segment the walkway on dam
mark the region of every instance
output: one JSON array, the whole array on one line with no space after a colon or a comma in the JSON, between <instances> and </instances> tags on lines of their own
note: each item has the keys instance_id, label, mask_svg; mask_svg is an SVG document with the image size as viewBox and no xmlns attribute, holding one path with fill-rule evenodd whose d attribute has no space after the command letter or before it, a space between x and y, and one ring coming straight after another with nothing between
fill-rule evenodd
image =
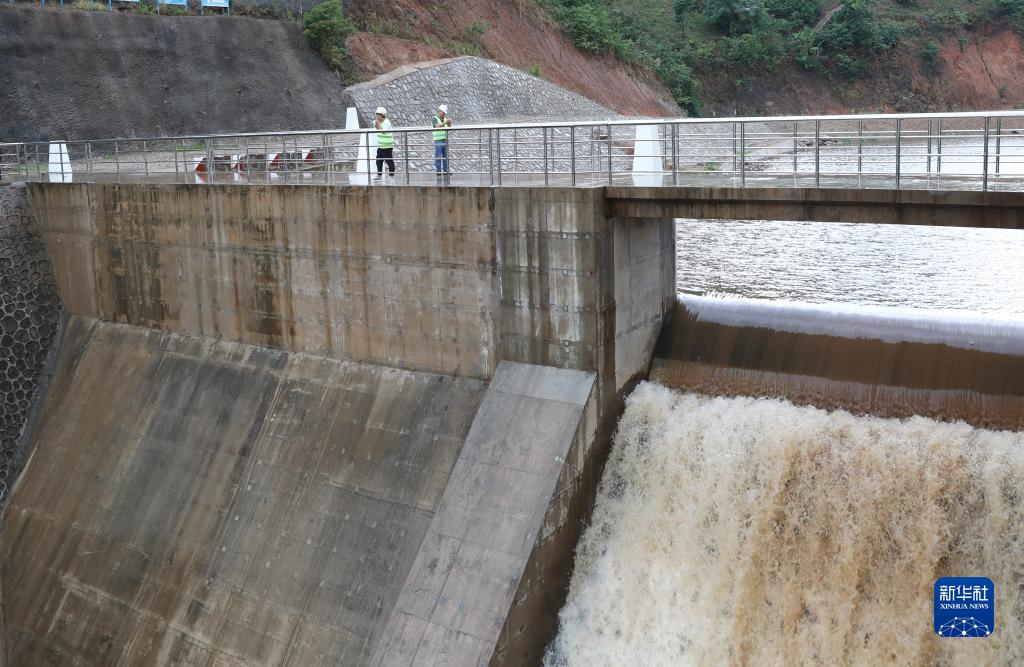
<instances>
[{"instance_id":1,"label":"walkway on dam","mask_svg":"<svg viewBox=\"0 0 1024 667\"><path fill-rule=\"evenodd\" d=\"M662 187L745 188L1024 191L1024 111L993 112L707 119L698 118L621 120L581 123L455 126L448 131L448 164L438 161L431 129L394 128L395 185L612 187ZM361 129L11 144L0 144L0 177L14 181L281 184L376 185L376 133ZM451 174L441 179L436 172L447 168Z\"/></svg>"}]
</instances>

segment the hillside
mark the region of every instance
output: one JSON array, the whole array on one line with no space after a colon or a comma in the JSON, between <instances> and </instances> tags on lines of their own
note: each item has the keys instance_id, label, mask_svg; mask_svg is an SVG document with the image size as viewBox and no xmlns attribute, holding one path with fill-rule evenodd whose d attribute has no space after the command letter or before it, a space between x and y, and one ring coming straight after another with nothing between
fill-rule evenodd
<instances>
[{"instance_id":1,"label":"hillside","mask_svg":"<svg viewBox=\"0 0 1024 667\"><path fill-rule=\"evenodd\" d=\"M766 114L850 111L923 111L1014 107L1024 102L1024 64L1021 34L1024 29L1024 0L723 0L539 0L579 48L651 67L688 111L705 115Z\"/></svg>"},{"instance_id":2,"label":"hillside","mask_svg":"<svg viewBox=\"0 0 1024 667\"><path fill-rule=\"evenodd\" d=\"M332 72L306 43L299 25L293 22L252 19L190 16L163 17L31 6L0 4L0 141L100 138L329 127L344 124L343 88L336 73Z\"/></svg>"},{"instance_id":3,"label":"hillside","mask_svg":"<svg viewBox=\"0 0 1024 667\"><path fill-rule=\"evenodd\" d=\"M589 53L574 46L573 42L544 10L531 0L392 0L383 3L370 0L350 0L342 4L361 31L348 38L347 45L355 61L359 78L367 79L408 63L457 55L481 56L515 68L540 74L544 78L627 115L674 115L680 112L670 92L650 71L637 63L627 62L605 53Z\"/></svg>"}]
</instances>

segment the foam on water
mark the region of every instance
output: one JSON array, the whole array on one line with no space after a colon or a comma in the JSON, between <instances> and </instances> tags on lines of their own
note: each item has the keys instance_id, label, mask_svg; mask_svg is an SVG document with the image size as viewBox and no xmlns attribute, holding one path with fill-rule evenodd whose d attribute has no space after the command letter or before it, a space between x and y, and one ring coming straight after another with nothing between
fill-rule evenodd
<instances>
[{"instance_id":1,"label":"foam on water","mask_svg":"<svg viewBox=\"0 0 1024 667\"><path fill-rule=\"evenodd\" d=\"M549 665L615 665L1024 664L1024 434L983 430L916 417L900 421L806 408L771 399L716 398L680 393L645 382L629 398L600 489L593 520L579 546L569 598L560 616L560 632L546 660ZM932 587L936 577L988 575L996 584L996 629L993 637L966 640L937 638L932 629Z\"/></svg>"},{"instance_id":2,"label":"foam on water","mask_svg":"<svg viewBox=\"0 0 1024 667\"><path fill-rule=\"evenodd\" d=\"M681 304L700 319L730 326L761 327L787 332L855 338L870 338L892 343L904 342L939 343L961 348L1006 354L1024 354L1024 318L1005 318L953 310L930 310L917 308L842 304L810 304L776 300L772 301L734 297L677 295Z\"/></svg>"}]
</instances>

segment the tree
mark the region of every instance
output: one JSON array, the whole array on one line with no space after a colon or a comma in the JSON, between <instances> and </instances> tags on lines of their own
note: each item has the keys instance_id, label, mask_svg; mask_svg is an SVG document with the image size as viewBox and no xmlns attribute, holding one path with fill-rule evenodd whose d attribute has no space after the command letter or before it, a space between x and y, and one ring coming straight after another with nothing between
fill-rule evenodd
<instances>
[{"instance_id":1,"label":"tree","mask_svg":"<svg viewBox=\"0 0 1024 667\"><path fill-rule=\"evenodd\" d=\"M736 35L754 33L766 23L767 15L761 0L707 0L705 4L705 15L709 23L726 35Z\"/></svg>"}]
</instances>

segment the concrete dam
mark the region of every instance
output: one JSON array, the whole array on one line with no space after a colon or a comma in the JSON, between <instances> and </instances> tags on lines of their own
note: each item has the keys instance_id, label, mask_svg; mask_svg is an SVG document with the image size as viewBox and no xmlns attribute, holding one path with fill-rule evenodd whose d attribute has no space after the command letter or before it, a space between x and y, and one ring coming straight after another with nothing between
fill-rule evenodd
<instances>
[{"instance_id":1,"label":"concrete dam","mask_svg":"<svg viewBox=\"0 0 1024 667\"><path fill-rule=\"evenodd\" d=\"M3 647L0 657L11 665L261 664L272 665L538 664L555 638L574 563L627 395L648 378L673 389L710 395L781 396L795 403L899 418L916 415L1015 432L1024 428L1023 353L1005 344L966 349L950 336L915 341L785 329L708 316L676 296L676 215L841 220L1020 228L1021 194L1008 193L716 191L693 188L449 187L99 183L33 183L6 186L0 203L10 232L0 235L3 276L6 438L3 455L11 473L0 535ZM745 643L742 650L701 655L749 665L780 654ZM677 411L705 424L700 401L686 399ZM638 396L676 410L645 383ZM1012 608L1001 617L1005 633L1021 626ZM602 549L591 539L581 551L595 562ZM561 648L599 643L566 635ZM944 656L927 646L911 662ZM1008 572L1018 563L1016 553L1002 558ZM817 655L853 657L841 647ZM625 480L617 455L608 466ZM642 419L627 412L626 431Z\"/></svg>"}]
</instances>

